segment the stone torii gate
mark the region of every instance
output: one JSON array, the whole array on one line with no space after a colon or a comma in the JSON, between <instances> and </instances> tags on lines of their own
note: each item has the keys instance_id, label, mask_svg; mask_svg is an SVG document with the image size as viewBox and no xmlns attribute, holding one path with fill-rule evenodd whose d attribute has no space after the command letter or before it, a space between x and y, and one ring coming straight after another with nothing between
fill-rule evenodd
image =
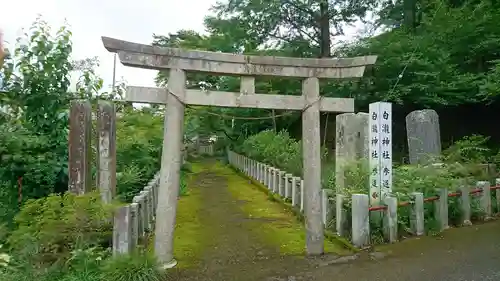
<instances>
[{"instance_id":1,"label":"stone torii gate","mask_svg":"<svg viewBox=\"0 0 500 281\"><path fill-rule=\"evenodd\" d=\"M166 268L175 266L176 262L173 256L173 243L182 154L182 141L185 105L198 105L228 107L293 110L302 110L303 166L306 242L306 251L310 256L324 253L324 236L321 215L321 204L320 111L345 113L354 111L354 100L349 98L321 98L319 88L319 78L330 78L337 79L362 77L366 66L375 64L376 56L371 56L348 58L328 58L324 59L256 56L177 49L146 45L105 37L101 37L105 47L108 51L117 53L123 65L140 68L160 70L169 70L168 88L128 87L125 99L132 102L166 104L163 149L161 163L160 182L157 207L157 215L155 233L155 255ZM241 75L240 92L209 91L186 89L186 71L199 72L222 75ZM302 90L304 95L298 96L262 94L255 93L255 76L264 76L303 77Z\"/></svg>"}]
</instances>

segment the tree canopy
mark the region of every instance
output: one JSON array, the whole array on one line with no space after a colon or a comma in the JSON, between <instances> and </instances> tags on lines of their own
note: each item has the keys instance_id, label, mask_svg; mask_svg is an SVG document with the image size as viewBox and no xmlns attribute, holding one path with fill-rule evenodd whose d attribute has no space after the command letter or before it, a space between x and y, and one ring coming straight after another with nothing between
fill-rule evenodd
<instances>
[{"instance_id":1,"label":"tree canopy","mask_svg":"<svg viewBox=\"0 0 500 281\"><path fill-rule=\"evenodd\" d=\"M497 23L500 19L500 7L496 2L485 0L466 1L462 0L399 0L395 1L375 0L268 0L230 0L217 3L213 8L213 14L205 19L206 32L202 34L191 30L183 30L167 35L155 35L153 45L236 53L307 57L379 55L374 69L366 71L362 79L355 81L323 81L322 95L338 97L354 97L358 108L363 109L371 102L380 100L422 108L488 103L496 102L499 91L500 66L499 62L500 30ZM274 126L285 129L299 119L299 113L287 114L276 123L271 120L229 120L206 114L207 111L240 117L272 116L272 111L256 110L203 108L192 110L190 120L209 131L222 131L229 134L250 133ZM190 87L237 91L240 79L198 74L188 77ZM256 79L257 92L268 92L292 95L300 94L300 80L283 79ZM366 30L374 31L347 43L338 42L339 35L345 34L345 28L355 22L362 23ZM160 73L156 79L159 84L166 84L165 73Z\"/></svg>"}]
</instances>

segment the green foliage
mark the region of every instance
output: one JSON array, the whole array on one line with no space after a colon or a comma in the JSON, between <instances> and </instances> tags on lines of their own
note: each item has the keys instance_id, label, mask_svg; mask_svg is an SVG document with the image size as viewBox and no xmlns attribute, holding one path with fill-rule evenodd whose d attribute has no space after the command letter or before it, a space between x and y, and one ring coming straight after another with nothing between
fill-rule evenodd
<instances>
[{"instance_id":1,"label":"green foliage","mask_svg":"<svg viewBox=\"0 0 500 281\"><path fill-rule=\"evenodd\" d=\"M283 131L276 133L270 130L266 130L261 132L246 139L242 144L241 151L250 158L255 159L276 167L280 167L290 173L297 175L302 175L302 150L301 143L291 138L287 132Z\"/></svg>"},{"instance_id":2,"label":"green foliage","mask_svg":"<svg viewBox=\"0 0 500 281\"><path fill-rule=\"evenodd\" d=\"M87 195L79 196L69 193L62 195L52 195L39 199L27 201L15 218L16 227L7 240L8 244L15 253L24 256L30 256L35 264L53 263L68 258L73 250L108 244L111 239L112 229L110 218L112 217L113 205L102 204L99 193L91 193Z\"/></svg>"},{"instance_id":3,"label":"green foliage","mask_svg":"<svg viewBox=\"0 0 500 281\"><path fill-rule=\"evenodd\" d=\"M491 150L487 147L487 143L490 137L486 137L479 135L473 135L471 136L467 136L457 141L451 146L443 152L444 159L446 162L475 163L487 163L490 157Z\"/></svg>"},{"instance_id":4,"label":"green foliage","mask_svg":"<svg viewBox=\"0 0 500 281\"><path fill-rule=\"evenodd\" d=\"M104 262L102 268L102 280L111 281L159 281L163 279L165 273L160 270L158 264L153 256L146 254L141 254L136 253L129 255L118 256Z\"/></svg>"},{"instance_id":5,"label":"green foliage","mask_svg":"<svg viewBox=\"0 0 500 281\"><path fill-rule=\"evenodd\" d=\"M39 268L25 260L20 260L12 263L8 266L0 269L0 281L7 281L14 280L27 281L32 280L51 281L55 280L62 281L155 281L164 280L165 273L159 269L159 265L151 255L139 252L128 255L120 255L115 257L111 257L108 251L98 248L90 248L83 250L79 249L72 252L70 257L64 264L52 265L45 268Z\"/></svg>"},{"instance_id":6,"label":"green foliage","mask_svg":"<svg viewBox=\"0 0 500 281\"><path fill-rule=\"evenodd\" d=\"M163 116L154 114L150 112L137 110L124 110L122 117L118 118L117 123L117 192L118 199L124 202L131 202L132 198L138 194L160 169L160 163L163 138Z\"/></svg>"}]
</instances>

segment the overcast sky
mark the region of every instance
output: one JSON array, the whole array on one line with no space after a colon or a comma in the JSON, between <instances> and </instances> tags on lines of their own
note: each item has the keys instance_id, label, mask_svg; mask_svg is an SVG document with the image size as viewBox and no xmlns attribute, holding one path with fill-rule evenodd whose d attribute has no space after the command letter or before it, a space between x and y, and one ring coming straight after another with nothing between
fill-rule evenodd
<instances>
[{"instance_id":1,"label":"overcast sky","mask_svg":"<svg viewBox=\"0 0 500 281\"><path fill-rule=\"evenodd\" d=\"M98 56L100 61L98 75L104 79L104 90L108 91L112 82L113 54L106 51L101 43L101 36L107 36L134 42L149 44L152 42L152 33L166 35L181 29L192 29L199 32L204 32L203 21L205 16L209 14L209 9L217 0L55 0L0 0L0 28L3 29L7 46L12 45L21 34L23 28L28 29L39 13L55 31L67 20L73 33L73 59L81 59ZM155 86L154 81L155 71L126 67L118 63L116 76L117 80L124 78L128 85L143 86ZM357 27L346 28L346 35L336 40L347 39L358 32L360 27L358 23Z\"/></svg>"},{"instance_id":2,"label":"overcast sky","mask_svg":"<svg viewBox=\"0 0 500 281\"><path fill-rule=\"evenodd\" d=\"M97 72L104 80L105 88L112 83L113 54L106 51L103 46L100 37L105 36L136 42L150 44L152 40L152 33L165 35L180 29L192 29L200 32L204 32L203 23L204 16L209 13L209 9L216 1L212 0L95 0L0 0L1 4L0 21L0 27L4 32L5 39L9 44L15 43L16 38L22 34L22 28L28 28L40 13L53 29L57 29L67 20L73 33L73 59L80 59L98 56L101 64ZM129 85L146 86L154 86L155 71L130 68L118 63L116 76L118 80L123 76Z\"/></svg>"}]
</instances>

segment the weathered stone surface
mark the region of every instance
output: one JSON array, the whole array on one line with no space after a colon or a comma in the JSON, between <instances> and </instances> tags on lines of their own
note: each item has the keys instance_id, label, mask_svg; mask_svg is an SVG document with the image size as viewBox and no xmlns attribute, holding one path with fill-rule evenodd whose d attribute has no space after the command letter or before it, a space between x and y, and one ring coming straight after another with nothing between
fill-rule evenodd
<instances>
[{"instance_id":1,"label":"weathered stone surface","mask_svg":"<svg viewBox=\"0 0 500 281\"><path fill-rule=\"evenodd\" d=\"M440 188L439 191L439 199L435 201L434 200L435 210L435 218L439 225L439 230L441 231L446 229L449 228L448 206L448 189L446 188Z\"/></svg>"},{"instance_id":2,"label":"weathered stone surface","mask_svg":"<svg viewBox=\"0 0 500 281\"><path fill-rule=\"evenodd\" d=\"M71 102L70 116L69 149L69 191L76 194L84 194L90 191L92 185L91 182L91 131L92 125L91 106L89 101L75 100Z\"/></svg>"},{"instance_id":3,"label":"weathered stone surface","mask_svg":"<svg viewBox=\"0 0 500 281\"><path fill-rule=\"evenodd\" d=\"M155 220L155 254L159 262L165 265L169 264L173 264L173 245L177 205L179 193L180 179L180 170L182 163L183 133L185 107L182 101L185 93L186 79L186 75L185 71L178 69L172 69L169 71L168 90L174 93L178 96L168 95L165 118L163 147L161 160L160 183L158 195L159 198L155 213L160 219Z\"/></svg>"},{"instance_id":4,"label":"weathered stone surface","mask_svg":"<svg viewBox=\"0 0 500 281\"><path fill-rule=\"evenodd\" d=\"M406 117L406 125L408 142L409 158L411 164L428 164L434 158L441 154L441 145L440 132L439 117L436 111L428 109L423 110L419 110L409 113Z\"/></svg>"},{"instance_id":5,"label":"weathered stone surface","mask_svg":"<svg viewBox=\"0 0 500 281\"><path fill-rule=\"evenodd\" d=\"M345 176L346 168L360 159L367 159L368 157L369 146L368 125L369 118L367 113L344 113L336 116L336 147L335 151L336 155L336 178L335 176L336 182L337 192L339 192L345 188L347 188L348 183L345 180Z\"/></svg>"},{"instance_id":6,"label":"weathered stone surface","mask_svg":"<svg viewBox=\"0 0 500 281\"><path fill-rule=\"evenodd\" d=\"M97 131L98 137L97 146L97 171L98 169L97 178L97 187L99 188L103 202L110 203L116 194L116 115L113 103L99 100L98 102L97 117Z\"/></svg>"},{"instance_id":7,"label":"weathered stone surface","mask_svg":"<svg viewBox=\"0 0 500 281\"><path fill-rule=\"evenodd\" d=\"M354 246L361 248L368 245L370 237L369 214L369 199L368 195L364 194L352 194L352 241Z\"/></svg>"},{"instance_id":8,"label":"weathered stone surface","mask_svg":"<svg viewBox=\"0 0 500 281\"><path fill-rule=\"evenodd\" d=\"M482 189L482 191L480 197L480 205L481 209L484 213L485 219L490 219L492 214L491 197L490 183L487 181L480 181L477 183L477 187Z\"/></svg>"},{"instance_id":9,"label":"weathered stone surface","mask_svg":"<svg viewBox=\"0 0 500 281\"><path fill-rule=\"evenodd\" d=\"M144 237L146 229L146 225L145 224L147 216L145 212L146 211L145 206L145 201L144 196L140 195L139 196L135 196L133 199L133 203L137 203L137 222L138 220L137 226L138 230L137 232L139 237Z\"/></svg>"},{"instance_id":10,"label":"weathered stone surface","mask_svg":"<svg viewBox=\"0 0 500 281\"><path fill-rule=\"evenodd\" d=\"M301 179L297 177L292 177L292 184L291 182L292 190L292 206L296 207L299 204L300 200L300 185Z\"/></svg>"},{"instance_id":11,"label":"weathered stone surface","mask_svg":"<svg viewBox=\"0 0 500 281\"><path fill-rule=\"evenodd\" d=\"M113 233L113 255L129 253L132 249L131 235L131 231L132 231L130 222L131 214L130 206L129 205L123 206L117 209L114 216Z\"/></svg>"},{"instance_id":12,"label":"weathered stone surface","mask_svg":"<svg viewBox=\"0 0 500 281\"><path fill-rule=\"evenodd\" d=\"M138 203L131 203L130 206L130 231L131 229L130 236L130 247L133 251L138 244L139 234L139 221L138 223L139 217L139 208Z\"/></svg>"},{"instance_id":13,"label":"weathered stone surface","mask_svg":"<svg viewBox=\"0 0 500 281\"><path fill-rule=\"evenodd\" d=\"M412 192L413 200L413 204L409 207L411 207L410 220L410 227L414 235L420 236L425 234L425 227L424 222L425 224L424 211L424 198L423 193L419 192L414 192L413 194Z\"/></svg>"},{"instance_id":14,"label":"weathered stone surface","mask_svg":"<svg viewBox=\"0 0 500 281\"><path fill-rule=\"evenodd\" d=\"M291 198L292 190L292 185L291 187L292 182L292 178L293 176L294 175L286 173L288 174L285 174L285 181L284 179L285 185L285 195L284 195L287 199Z\"/></svg>"},{"instance_id":15,"label":"weathered stone surface","mask_svg":"<svg viewBox=\"0 0 500 281\"><path fill-rule=\"evenodd\" d=\"M388 196L384 200L387 207L385 211L384 218L384 229L385 239L390 243L397 242L398 238L398 224L397 207L398 203L396 197Z\"/></svg>"},{"instance_id":16,"label":"weathered stone surface","mask_svg":"<svg viewBox=\"0 0 500 281\"><path fill-rule=\"evenodd\" d=\"M335 202L336 208L336 231L338 236L342 237L345 235L347 228L346 230L347 218L347 212L344 208L344 206L345 196L341 194L336 194L336 198Z\"/></svg>"},{"instance_id":17,"label":"weathered stone surface","mask_svg":"<svg viewBox=\"0 0 500 281\"><path fill-rule=\"evenodd\" d=\"M321 59L261 56L252 56L212 52L176 49L140 44L107 37L101 37L107 51L118 52L120 60L124 65L143 68L163 70L168 69L183 69L187 70L213 73L274 76L297 77L339 78L362 77L366 66L375 64L377 56L370 56L350 58Z\"/></svg>"},{"instance_id":18,"label":"weathered stone surface","mask_svg":"<svg viewBox=\"0 0 500 281\"><path fill-rule=\"evenodd\" d=\"M464 183L459 186L460 193L461 191L460 202L461 216L462 224L465 225L470 225L472 224L471 219L471 205L470 188L468 184Z\"/></svg>"}]
</instances>

